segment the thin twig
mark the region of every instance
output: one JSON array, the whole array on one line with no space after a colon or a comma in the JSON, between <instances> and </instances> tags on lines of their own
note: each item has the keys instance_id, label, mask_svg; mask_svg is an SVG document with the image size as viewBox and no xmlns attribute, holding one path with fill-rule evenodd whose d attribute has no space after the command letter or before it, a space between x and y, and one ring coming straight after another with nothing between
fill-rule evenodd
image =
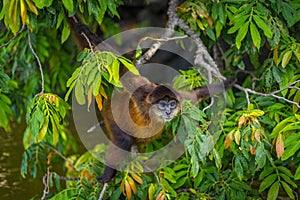
<instances>
[{"instance_id":1,"label":"thin twig","mask_svg":"<svg viewBox=\"0 0 300 200\"><path fill-rule=\"evenodd\" d=\"M187 35L183 35L181 36L177 36L166 38L156 38L148 36L147 36L143 38L138 42L138 46L140 46L141 43L147 40L150 40L162 42L166 42L180 39L184 39L188 37Z\"/></svg>"},{"instance_id":2,"label":"thin twig","mask_svg":"<svg viewBox=\"0 0 300 200\"><path fill-rule=\"evenodd\" d=\"M104 183L103 188L101 192L98 200L102 200L104 196L104 194L108 185L108 183Z\"/></svg>"},{"instance_id":3,"label":"thin twig","mask_svg":"<svg viewBox=\"0 0 300 200\"><path fill-rule=\"evenodd\" d=\"M66 161L64 162L66 162L72 167L73 167L73 163L69 160L60 152L54 148L50 145L46 143L45 145L49 147L50 149L64 160Z\"/></svg>"},{"instance_id":4,"label":"thin twig","mask_svg":"<svg viewBox=\"0 0 300 200\"><path fill-rule=\"evenodd\" d=\"M299 103L292 101L284 97L276 95L277 93L282 92L282 91L287 89L293 85L299 82L300 82L300 78L299 80L295 81L287 86L279 90L274 91L270 93L264 93L258 92L248 88L244 88L241 86L237 84L234 84L233 86L238 89L245 92L248 105L250 104L250 101L248 93L249 93L261 96L268 97L272 97L283 100L291 104L293 104L299 108L300 108L300 107Z\"/></svg>"},{"instance_id":5,"label":"thin twig","mask_svg":"<svg viewBox=\"0 0 300 200\"><path fill-rule=\"evenodd\" d=\"M104 123L104 121L101 121L91 127L87 130L87 133L90 133L94 131L99 127L101 127Z\"/></svg>"},{"instance_id":6,"label":"thin twig","mask_svg":"<svg viewBox=\"0 0 300 200\"><path fill-rule=\"evenodd\" d=\"M23 31L25 27L25 25L23 25L21 29L17 32L15 36L12 37L9 41L4 44L0 46L0 49L8 45L20 35Z\"/></svg>"},{"instance_id":7,"label":"thin twig","mask_svg":"<svg viewBox=\"0 0 300 200\"><path fill-rule=\"evenodd\" d=\"M207 106L205 108L204 107L202 111L205 112L205 110L206 110L213 106L214 102L214 97L211 97L211 103Z\"/></svg>"},{"instance_id":8,"label":"thin twig","mask_svg":"<svg viewBox=\"0 0 300 200\"><path fill-rule=\"evenodd\" d=\"M45 199L47 194L48 194L50 190L49 184L50 180L49 182L50 178L50 167L47 168L47 172L43 177L43 182L44 186L43 195L41 199L43 200Z\"/></svg>"},{"instance_id":9,"label":"thin twig","mask_svg":"<svg viewBox=\"0 0 300 200\"><path fill-rule=\"evenodd\" d=\"M89 47L93 52L93 47L89 39L86 34L82 32L81 35L83 35L87 42L88 42L89 46Z\"/></svg>"},{"instance_id":10,"label":"thin twig","mask_svg":"<svg viewBox=\"0 0 300 200\"><path fill-rule=\"evenodd\" d=\"M38 95L44 94L44 87L45 87L43 70L42 65L39 58L34 50L32 46L30 34L30 31L28 27L27 31L28 35L28 41L30 49L32 52L38 63L41 76L42 82L42 86L40 87L42 87L41 91Z\"/></svg>"}]
</instances>

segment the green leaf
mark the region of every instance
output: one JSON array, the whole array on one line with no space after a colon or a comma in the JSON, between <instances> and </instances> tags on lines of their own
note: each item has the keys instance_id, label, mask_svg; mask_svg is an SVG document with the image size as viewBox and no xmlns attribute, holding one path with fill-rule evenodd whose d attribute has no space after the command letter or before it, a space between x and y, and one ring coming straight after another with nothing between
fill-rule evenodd
<instances>
[{"instance_id":1,"label":"green leaf","mask_svg":"<svg viewBox=\"0 0 300 200\"><path fill-rule=\"evenodd\" d=\"M300 148L300 140L298 141L297 142L297 143L288 148L286 148L283 154L281 159L284 161L285 160L286 160L295 154Z\"/></svg>"},{"instance_id":2,"label":"green leaf","mask_svg":"<svg viewBox=\"0 0 300 200\"><path fill-rule=\"evenodd\" d=\"M229 29L227 33L230 34L234 33L235 32L241 28L245 23L246 21L249 17L249 15L245 15L245 16L240 17L235 25Z\"/></svg>"},{"instance_id":3,"label":"green leaf","mask_svg":"<svg viewBox=\"0 0 300 200\"><path fill-rule=\"evenodd\" d=\"M299 63L300 63L300 52L294 51L293 52Z\"/></svg>"},{"instance_id":4,"label":"green leaf","mask_svg":"<svg viewBox=\"0 0 300 200\"><path fill-rule=\"evenodd\" d=\"M113 75L113 79L117 84L119 81L119 66L120 64L116 58L112 63L111 66L112 71Z\"/></svg>"},{"instance_id":5,"label":"green leaf","mask_svg":"<svg viewBox=\"0 0 300 200\"><path fill-rule=\"evenodd\" d=\"M294 177L295 180L299 180L300 178L300 165L299 165L296 170Z\"/></svg>"},{"instance_id":6,"label":"green leaf","mask_svg":"<svg viewBox=\"0 0 300 200\"><path fill-rule=\"evenodd\" d=\"M202 181L204 177L204 173L201 169L200 173L196 176L194 183L194 188L198 187Z\"/></svg>"},{"instance_id":7,"label":"green leaf","mask_svg":"<svg viewBox=\"0 0 300 200\"><path fill-rule=\"evenodd\" d=\"M293 191L290 186L286 183L282 181L280 182L283 187L285 191L291 199L295 199L295 197L293 193Z\"/></svg>"},{"instance_id":8,"label":"green leaf","mask_svg":"<svg viewBox=\"0 0 300 200\"><path fill-rule=\"evenodd\" d=\"M118 60L131 72L136 75L139 75L139 73L135 66L134 65L131 61L123 57L118 57Z\"/></svg>"},{"instance_id":9,"label":"green leaf","mask_svg":"<svg viewBox=\"0 0 300 200\"><path fill-rule=\"evenodd\" d=\"M163 187L165 187L167 189L171 196L176 197L177 195L176 191L172 188L170 184L164 179L161 179Z\"/></svg>"},{"instance_id":10,"label":"green leaf","mask_svg":"<svg viewBox=\"0 0 300 200\"><path fill-rule=\"evenodd\" d=\"M101 83L102 81L102 77L101 75L97 75L94 82L93 81L92 88L92 92L94 96L97 96L99 92Z\"/></svg>"},{"instance_id":11,"label":"green leaf","mask_svg":"<svg viewBox=\"0 0 300 200\"><path fill-rule=\"evenodd\" d=\"M48 129L49 119L50 118L46 117L41 129L40 129L38 137L38 142L41 142L44 138L46 134Z\"/></svg>"},{"instance_id":12,"label":"green leaf","mask_svg":"<svg viewBox=\"0 0 300 200\"><path fill-rule=\"evenodd\" d=\"M62 0L63 4L65 7L69 12L73 12L73 0Z\"/></svg>"},{"instance_id":13,"label":"green leaf","mask_svg":"<svg viewBox=\"0 0 300 200\"><path fill-rule=\"evenodd\" d=\"M267 176L271 174L275 171L275 168L271 167L273 168L267 167L266 166L262 172L261 172L259 176L259 180L260 180Z\"/></svg>"},{"instance_id":14,"label":"green leaf","mask_svg":"<svg viewBox=\"0 0 300 200\"><path fill-rule=\"evenodd\" d=\"M261 192L268 188L272 183L273 185L273 183L277 178L277 174L272 174L270 175L264 179L261 183L259 188L259 192Z\"/></svg>"},{"instance_id":15,"label":"green leaf","mask_svg":"<svg viewBox=\"0 0 300 200\"><path fill-rule=\"evenodd\" d=\"M282 173L279 173L280 176L283 180L291 185L296 188L297 186L291 179L291 178L286 175Z\"/></svg>"},{"instance_id":16,"label":"green leaf","mask_svg":"<svg viewBox=\"0 0 300 200\"><path fill-rule=\"evenodd\" d=\"M290 170L283 166L279 166L277 169L285 174L291 178L293 178L293 175Z\"/></svg>"},{"instance_id":17,"label":"green leaf","mask_svg":"<svg viewBox=\"0 0 300 200\"><path fill-rule=\"evenodd\" d=\"M243 169L241 161L239 157L236 157L234 164L234 169L237 174L238 178L241 180L243 177Z\"/></svg>"},{"instance_id":18,"label":"green leaf","mask_svg":"<svg viewBox=\"0 0 300 200\"><path fill-rule=\"evenodd\" d=\"M264 22L262 18L261 18L257 15L253 15L253 18L259 28L263 30L265 36L269 38L272 38L272 34L273 35L271 30L269 26Z\"/></svg>"},{"instance_id":19,"label":"green leaf","mask_svg":"<svg viewBox=\"0 0 300 200\"><path fill-rule=\"evenodd\" d=\"M75 97L78 103L81 105L85 104L86 101L84 93L84 87L79 80L78 82L77 80L75 87Z\"/></svg>"},{"instance_id":20,"label":"green leaf","mask_svg":"<svg viewBox=\"0 0 300 200\"><path fill-rule=\"evenodd\" d=\"M210 27L206 27L206 29L205 30L208 36L211 40L216 41L216 37L213 31Z\"/></svg>"},{"instance_id":21,"label":"green leaf","mask_svg":"<svg viewBox=\"0 0 300 200\"><path fill-rule=\"evenodd\" d=\"M188 177L184 176L186 177L183 177L178 180L177 180L175 184L173 184L173 186L175 189L179 188L185 184L185 183L188 179Z\"/></svg>"},{"instance_id":22,"label":"green leaf","mask_svg":"<svg viewBox=\"0 0 300 200\"><path fill-rule=\"evenodd\" d=\"M253 43L259 50L260 48L261 42L261 38L257 28L255 24L251 22L250 25L250 30Z\"/></svg>"},{"instance_id":23,"label":"green leaf","mask_svg":"<svg viewBox=\"0 0 300 200\"><path fill-rule=\"evenodd\" d=\"M216 33L216 37L219 38L221 34L222 28L223 30L223 25L219 22L221 21L217 21L215 27Z\"/></svg>"},{"instance_id":24,"label":"green leaf","mask_svg":"<svg viewBox=\"0 0 300 200\"><path fill-rule=\"evenodd\" d=\"M61 9L57 19L56 28L57 30L59 28L63 20L65 15L64 16L64 11L65 10Z\"/></svg>"},{"instance_id":25,"label":"green leaf","mask_svg":"<svg viewBox=\"0 0 300 200\"><path fill-rule=\"evenodd\" d=\"M250 22L246 22L246 23L242 25L238 32L237 36L236 37L236 45L238 49L240 49L242 40L244 39L248 31L249 23Z\"/></svg>"},{"instance_id":26,"label":"green leaf","mask_svg":"<svg viewBox=\"0 0 300 200\"><path fill-rule=\"evenodd\" d=\"M226 23L226 19L227 17L224 4L222 3L218 3L218 10L219 20L222 25L225 25Z\"/></svg>"},{"instance_id":27,"label":"green leaf","mask_svg":"<svg viewBox=\"0 0 300 200\"><path fill-rule=\"evenodd\" d=\"M283 8L282 13L284 18L287 22L288 23L288 27L292 27L297 21L299 21L300 18L299 11L294 8L297 6L293 6L289 3L284 3L286 2L282 3L282 10ZM299 9L299 6L298 7Z\"/></svg>"},{"instance_id":28,"label":"green leaf","mask_svg":"<svg viewBox=\"0 0 300 200\"><path fill-rule=\"evenodd\" d=\"M285 53L283 56L282 63L282 67L285 68L289 62L292 56L292 51L291 50L286 52Z\"/></svg>"},{"instance_id":29,"label":"green leaf","mask_svg":"<svg viewBox=\"0 0 300 200\"><path fill-rule=\"evenodd\" d=\"M69 27L67 23L65 23L62 31L61 42L62 43L63 43L68 39L70 35L70 31Z\"/></svg>"},{"instance_id":30,"label":"green leaf","mask_svg":"<svg viewBox=\"0 0 300 200\"><path fill-rule=\"evenodd\" d=\"M267 199L268 200L276 200L278 195L279 189L279 181L276 181L270 188L268 192Z\"/></svg>"}]
</instances>

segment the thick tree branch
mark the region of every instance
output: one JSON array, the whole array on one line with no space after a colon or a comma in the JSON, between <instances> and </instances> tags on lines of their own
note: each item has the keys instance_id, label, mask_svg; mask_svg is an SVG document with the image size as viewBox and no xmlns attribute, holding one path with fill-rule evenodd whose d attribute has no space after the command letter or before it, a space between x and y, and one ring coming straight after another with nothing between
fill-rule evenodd
<instances>
[{"instance_id":1,"label":"thick tree branch","mask_svg":"<svg viewBox=\"0 0 300 200\"><path fill-rule=\"evenodd\" d=\"M195 32L191 30L189 26L185 24L185 22L178 17L176 13L176 8L178 4L178 0L170 0L169 4L168 13L169 20L167 26L167 31L162 35L160 39L156 39L156 41L147 52L143 54L143 55L136 63L137 67L147 62L165 42L169 41L172 35L175 31L175 27L177 26L183 30L186 34L193 39L197 46L197 49L194 62L195 66L201 66L207 70L209 83L211 83L213 76L225 80L226 78L220 72L214 60L208 52L207 49L199 37ZM299 90L299 87L295 86L296 83L300 82L300 80L297 80L286 87L268 94L263 93L247 88L245 88L237 84L234 85L234 87L244 92L245 92L246 99L249 106L250 102L249 93L256 95L267 97L272 97L283 100L300 108L299 103L290 100L284 97L277 95L279 93L284 90L293 88ZM213 98L212 103L203 109L205 110L209 108L213 105Z\"/></svg>"},{"instance_id":2,"label":"thick tree branch","mask_svg":"<svg viewBox=\"0 0 300 200\"><path fill-rule=\"evenodd\" d=\"M161 36L161 39L163 40L158 40L152 45L148 51L144 53L140 59L135 63L135 66L138 67L144 64L151 59L151 58L164 43L168 41L167 38L171 37L175 30L175 27L177 23L177 19L176 8L178 4L178 0L172 0L169 2L168 15L169 19L165 33Z\"/></svg>"}]
</instances>

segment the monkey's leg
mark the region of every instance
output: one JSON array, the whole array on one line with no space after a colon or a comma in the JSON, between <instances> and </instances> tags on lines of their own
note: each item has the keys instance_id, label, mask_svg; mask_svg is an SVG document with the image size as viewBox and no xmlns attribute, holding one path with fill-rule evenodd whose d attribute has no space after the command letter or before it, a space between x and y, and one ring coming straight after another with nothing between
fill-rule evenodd
<instances>
[{"instance_id":1,"label":"monkey's leg","mask_svg":"<svg viewBox=\"0 0 300 200\"><path fill-rule=\"evenodd\" d=\"M98 177L97 178L98 181L102 183L106 183L110 181L115 175L117 166L125 159L129 156L131 147L133 143L133 138L122 131L118 128L118 130L114 130L114 134L112 138L112 143L110 144L106 154L105 163L106 161L104 172Z\"/></svg>"}]
</instances>

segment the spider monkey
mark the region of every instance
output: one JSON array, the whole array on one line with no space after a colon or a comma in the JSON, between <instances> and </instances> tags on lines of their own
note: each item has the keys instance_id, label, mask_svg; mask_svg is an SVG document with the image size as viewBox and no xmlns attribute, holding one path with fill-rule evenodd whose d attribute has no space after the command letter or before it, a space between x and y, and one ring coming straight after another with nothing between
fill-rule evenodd
<instances>
[{"instance_id":1,"label":"spider monkey","mask_svg":"<svg viewBox=\"0 0 300 200\"><path fill-rule=\"evenodd\" d=\"M151 82L145 77L129 74L124 82L121 81L123 85L123 92L117 92L117 101L114 105L111 99L104 102L101 114L104 119L104 123L111 140L105 159L106 161L104 171L97 179L100 183L107 183L114 177L117 172L115 168L130 151L132 146L155 140L162 132L164 123L170 121L179 114L182 100L187 99L194 99L195 103L220 93L229 88L231 88L235 81L233 78L229 78L225 81L195 88L191 91L176 91L171 87L164 85L159 85ZM77 19L73 18L68 18L70 28L74 30L75 37L79 38L79 46L83 49L89 47L86 41L80 41L87 39L82 37L83 34L89 38L89 43L95 46L101 41L98 36L91 32L88 27L84 25ZM142 127L154 127L154 132ZM128 101L128 107L124 106ZM132 123L129 123L130 119Z\"/></svg>"}]
</instances>

